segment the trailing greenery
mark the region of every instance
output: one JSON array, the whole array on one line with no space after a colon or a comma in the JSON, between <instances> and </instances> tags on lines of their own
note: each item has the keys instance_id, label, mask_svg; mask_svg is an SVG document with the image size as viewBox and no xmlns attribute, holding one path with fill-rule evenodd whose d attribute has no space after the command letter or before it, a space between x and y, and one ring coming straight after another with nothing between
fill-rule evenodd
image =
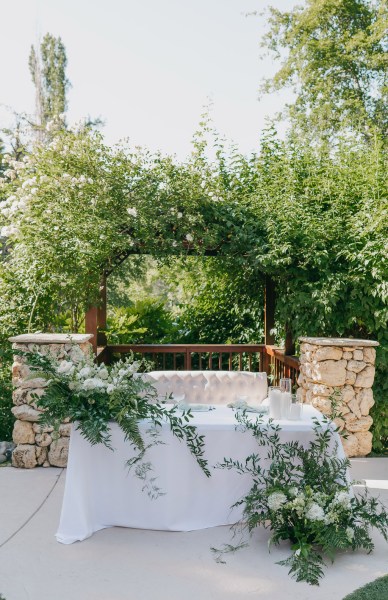
<instances>
[{"instance_id":1,"label":"trailing greenery","mask_svg":"<svg viewBox=\"0 0 388 600\"><path fill-rule=\"evenodd\" d=\"M44 396L35 395L34 400L39 408L44 410L39 420L40 425L52 425L56 431L65 419L69 419L92 446L101 443L111 449L110 421L115 421L123 431L125 437L139 453L135 460L129 461L130 466L142 459L147 448L139 428L139 420L148 419L155 430L167 421L173 434L179 439L185 441L190 451L205 474L211 476L204 456L204 437L198 435L194 426L189 423L192 416L190 410L180 413L176 407L168 408L156 400L156 390L146 378L134 375L146 367L145 361L133 361L132 357L117 362L111 367L95 364L93 354L86 356L75 344L68 360L58 361L49 354L42 354L38 349L34 352L15 351L29 366L32 371L31 378L42 378L46 380Z\"/></svg>"},{"instance_id":2,"label":"trailing greenery","mask_svg":"<svg viewBox=\"0 0 388 600\"><path fill-rule=\"evenodd\" d=\"M343 600L383 600L384 598L388 598L388 574L368 584L346 596Z\"/></svg>"},{"instance_id":3,"label":"trailing greenery","mask_svg":"<svg viewBox=\"0 0 388 600\"><path fill-rule=\"evenodd\" d=\"M314 439L305 447L298 441L282 443L279 436L280 428L271 418L266 425L261 419L252 420L244 413L235 413L240 428L253 436L261 448L261 455L253 453L243 461L225 458L220 468L237 470L239 474L249 474L252 479L251 490L233 506L243 505L243 514L240 527L250 533L258 526L263 526L273 532L269 543L278 545L281 540L290 540L292 553L287 559L278 563L289 568L289 573L299 581L304 581L312 585L318 585L325 565L325 557L333 561L337 550L364 548L369 554L374 548L369 529L375 527L388 542L388 513L379 501L365 493L354 496L347 478L348 459L340 459L332 445L333 430L329 420L323 417L320 421L315 420ZM230 545L223 550L216 551L220 559L224 551L231 551Z\"/></svg>"}]
</instances>

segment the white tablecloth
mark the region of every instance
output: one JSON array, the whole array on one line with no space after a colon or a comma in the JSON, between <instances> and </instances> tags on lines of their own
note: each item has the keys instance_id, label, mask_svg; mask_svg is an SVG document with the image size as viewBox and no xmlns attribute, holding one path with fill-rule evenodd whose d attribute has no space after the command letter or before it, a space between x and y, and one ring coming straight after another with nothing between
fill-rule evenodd
<instances>
[{"instance_id":1,"label":"white tablecloth","mask_svg":"<svg viewBox=\"0 0 388 600\"><path fill-rule=\"evenodd\" d=\"M151 462L156 483L165 494L152 500L142 488L145 483L129 471L125 461L135 455L129 443L124 443L123 434L115 422L111 426L113 452L100 444L92 447L74 428L71 435L65 490L59 528L56 537L59 542L66 544L85 539L100 529L115 526L161 530L187 531L235 523L242 517L242 506L231 510L231 506L251 488L251 477L231 471L211 467L226 458L244 460L250 453L262 451L249 432L236 431L235 411L225 406L218 406L214 411L194 413L193 423L199 434L205 434L205 456L211 468L211 477L207 478L188 449L185 442L181 442L171 434L168 424L163 425L159 439L164 443L149 449L143 460ZM320 412L305 404L301 421L279 421L282 442L297 439L306 444L312 439L312 417L321 418ZM149 423L142 421L141 429L146 439ZM345 457L340 442L338 456ZM333 445L339 439L336 433L333 437ZM259 416L252 413L252 418Z\"/></svg>"}]
</instances>

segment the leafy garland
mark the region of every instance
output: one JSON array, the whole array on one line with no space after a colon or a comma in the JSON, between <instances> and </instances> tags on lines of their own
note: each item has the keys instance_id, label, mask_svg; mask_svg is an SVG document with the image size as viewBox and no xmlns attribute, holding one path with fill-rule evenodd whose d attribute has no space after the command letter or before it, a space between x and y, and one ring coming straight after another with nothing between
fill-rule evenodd
<instances>
[{"instance_id":1,"label":"leafy garland","mask_svg":"<svg viewBox=\"0 0 388 600\"><path fill-rule=\"evenodd\" d=\"M51 425L56 431L64 421L71 421L84 438L92 445L101 443L111 449L110 421L115 421L124 433L125 439L140 453L127 463L130 468L141 459L149 447L157 443L155 432L167 421L174 436L185 442L205 475L210 478L210 472L204 454L204 436L198 435L195 426L188 423L193 416L190 411L181 411L175 406L168 408L157 400L157 393L154 387L137 374L150 367L145 361L134 361L132 356L109 367L95 364L92 355L86 355L75 345L71 351L71 359L58 361L50 355L44 355L38 351L32 352L15 351L32 371L30 379L42 378L45 392L42 396L32 394L34 402L42 412L39 422L42 426ZM146 446L139 428L139 420L149 420L154 439Z\"/></svg>"},{"instance_id":2,"label":"leafy garland","mask_svg":"<svg viewBox=\"0 0 388 600\"><path fill-rule=\"evenodd\" d=\"M280 427L271 420L265 425L261 418L253 421L244 413L236 413L239 428L252 434L260 447L265 447L266 453L264 461L258 454L249 455L244 462L227 459L217 467L236 470L242 474L249 474L252 478L252 486L248 493L233 506L244 505L243 516L238 526L242 532L247 529L250 534L259 525L271 530L270 544L279 544L281 540L290 540L292 555L277 564L289 567L289 573L298 581L304 581L312 585L318 585L323 573L325 555L333 562L336 550L354 550L364 548L369 554L374 547L369 531L370 527L375 527L388 542L388 514L383 505L366 491L362 494L354 496L347 477L348 459L339 459L336 454L338 443L332 448L333 425L324 416L321 422L314 418L314 438L305 448L298 440L285 443L280 442ZM213 548L218 562L223 562L222 555L240 548L247 544L241 543L235 547L227 543L222 549Z\"/></svg>"}]
</instances>

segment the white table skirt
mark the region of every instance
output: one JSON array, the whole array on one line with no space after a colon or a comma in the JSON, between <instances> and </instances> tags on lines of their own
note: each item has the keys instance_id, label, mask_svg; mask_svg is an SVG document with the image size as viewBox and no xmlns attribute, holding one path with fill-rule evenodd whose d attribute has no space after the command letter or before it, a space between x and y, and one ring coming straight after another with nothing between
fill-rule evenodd
<instances>
[{"instance_id":1,"label":"white table skirt","mask_svg":"<svg viewBox=\"0 0 388 600\"><path fill-rule=\"evenodd\" d=\"M126 461L135 455L129 443L124 441L122 432L115 422L111 424L112 444L114 452L101 444L92 446L73 428L71 436L65 490L59 527L56 537L59 542L68 544L85 539L97 531L111 526L177 531L188 531L235 523L241 518L243 507L231 509L232 505L250 490L251 476L237 474L234 470L214 469L213 465L223 461L224 457L243 460L250 454L263 452L249 432L236 431L235 412L225 406L218 406L214 411L194 413L191 423L195 425L199 434L205 434L205 456L211 469L211 477L207 478L188 449L185 442L181 442L171 434L167 423L162 426L159 439L164 443L149 449L142 462L151 461L157 484L165 494L152 500L142 488L144 484L126 465ZM312 417L321 418L321 414L312 407L304 404L303 417L301 421L279 421L282 442L298 439L305 445L313 439L313 429ZM148 421L141 421L142 436L147 440ZM344 458L342 444L338 443L339 457ZM333 446L340 438L336 433L333 437Z\"/></svg>"}]
</instances>

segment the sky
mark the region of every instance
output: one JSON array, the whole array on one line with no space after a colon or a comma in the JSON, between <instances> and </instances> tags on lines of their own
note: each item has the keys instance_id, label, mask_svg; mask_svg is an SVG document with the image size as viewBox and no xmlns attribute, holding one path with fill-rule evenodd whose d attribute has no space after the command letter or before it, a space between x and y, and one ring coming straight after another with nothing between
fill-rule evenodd
<instances>
[{"instance_id":1,"label":"sky","mask_svg":"<svg viewBox=\"0 0 388 600\"><path fill-rule=\"evenodd\" d=\"M68 59L67 75L73 85L68 95L69 104L68 121L72 123L87 116L100 117L106 122L102 130L109 145L127 137L130 144L173 154L182 160L190 151L190 143L204 109L210 102L213 122L219 133L238 145L242 152L249 153L257 149L260 135L268 117L273 117L292 97L288 90L259 99L258 89L261 79L276 73L277 65L270 57L261 59L260 39L266 28L266 16L245 16L254 11L260 12L270 4L287 11L297 4L295 0L18 0L2 5L0 25L0 54L2 58L0 88L0 128L10 124L10 114L5 105L18 112L34 113L34 89L28 67L29 48L48 32L63 39Z\"/></svg>"}]
</instances>

